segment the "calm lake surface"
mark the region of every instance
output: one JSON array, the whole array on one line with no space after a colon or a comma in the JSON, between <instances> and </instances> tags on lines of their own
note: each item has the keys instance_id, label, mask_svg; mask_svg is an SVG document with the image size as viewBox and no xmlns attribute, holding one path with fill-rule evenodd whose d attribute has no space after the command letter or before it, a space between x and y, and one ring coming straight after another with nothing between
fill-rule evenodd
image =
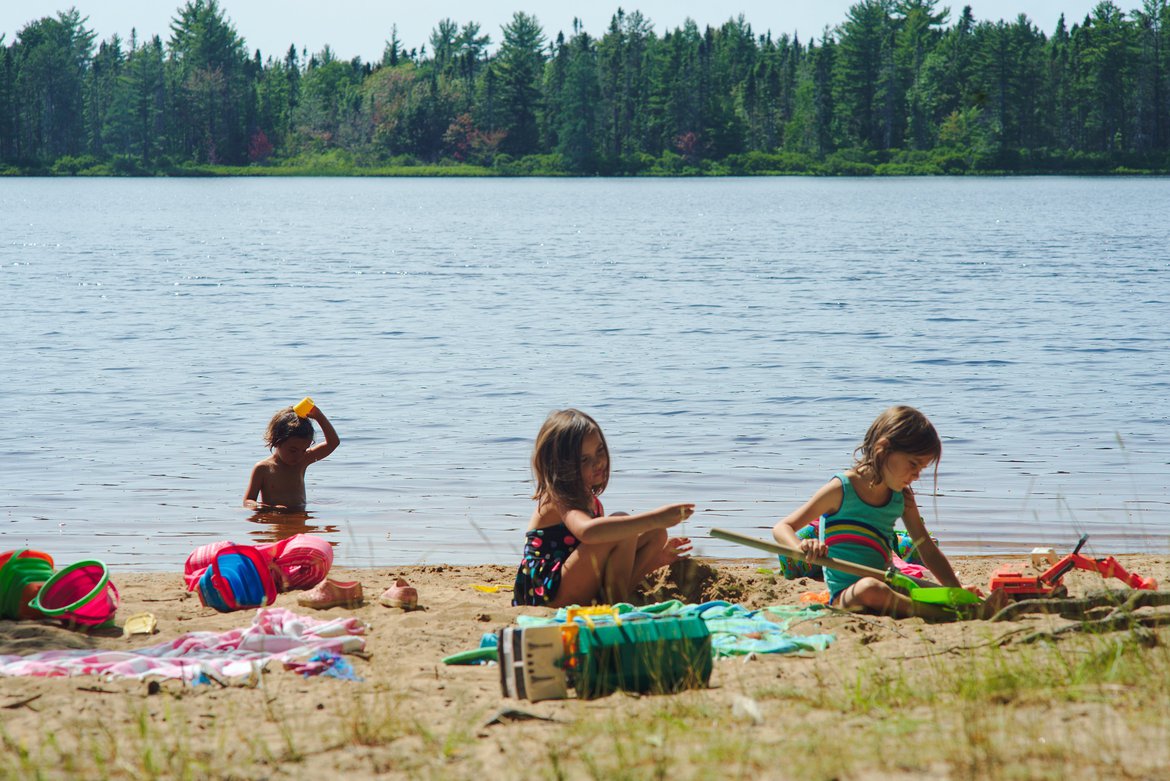
<instances>
[{"instance_id":1,"label":"calm lake surface","mask_svg":"<svg viewBox=\"0 0 1170 781\"><path fill-rule=\"evenodd\" d=\"M1170 551L1170 180L1145 178L865 179L762 178L655 180L270 179L168 180L0 179L0 325L6 338L0 396L5 413L0 478L0 550L34 546L63 564L94 556L118 568L177 570L193 547L223 538L248 543L306 530L334 540L339 565L516 562L532 504L529 459L532 440L549 410L577 405L600 420L614 456L606 509L638 511L675 501L695 501L699 512L683 527L702 556L756 556L754 551L705 537L713 525L761 536L849 461L871 420L887 405L908 402L930 415L945 441L935 497L931 475L917 486L927 524L948 554L1017 553L1041 544L1067 550L1087 531L1092 554ZM251 467L268 453L261 438L270 415L306 395L314 396L344 439L337 453L308 469L309 515L271 522L239 507Z\"/></svg>"}]
</instances>

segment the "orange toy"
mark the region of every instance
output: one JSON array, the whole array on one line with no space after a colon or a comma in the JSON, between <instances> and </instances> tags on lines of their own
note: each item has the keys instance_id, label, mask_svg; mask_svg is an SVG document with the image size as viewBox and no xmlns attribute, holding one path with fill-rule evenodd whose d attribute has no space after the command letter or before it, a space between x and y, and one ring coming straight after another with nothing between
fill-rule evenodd
<instances>
[{"instance_id":1,"label":"orange toy","mask_svg":"<svg viewBox=\"0 0 1170 781\"><path fill-rule=\"evenodd\" d=\"M1030 599L1064 595L1066 591L1061 581L1072 568L1098 572L1103 578L1115 577L1133 589L1157 590L1156 580L1129 573L1112 556L1097 560L1078 553L1088 539L1088 534L1082 536L1073 552L1060 559L1047 570L1038 576L1025 575L1018 564L1004 564L992 575L989 586L991 590L1000 588L1015 599Z\"/></svg>"}]
</instances>

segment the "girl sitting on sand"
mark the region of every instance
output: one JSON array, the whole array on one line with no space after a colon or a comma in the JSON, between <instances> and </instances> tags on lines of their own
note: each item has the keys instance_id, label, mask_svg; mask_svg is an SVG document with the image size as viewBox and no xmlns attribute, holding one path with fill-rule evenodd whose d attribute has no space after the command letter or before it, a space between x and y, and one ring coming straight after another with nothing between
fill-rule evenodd
<instances>
[{"instance_id":1,"label":"girl sitting on sand","mask_svg":"<svg viewBox=\"0 0 1170 781\"><path fill-rule=\"evenodd\" d=\"M927 532L910 484L917 480L924 469L934 464L936 481L942 444L934 427L920 411L907 406L895 406L883 411L871 425L862 444L855 451L854 467L833 477L800 508L775 525L773 533L778 543L802 550L807 556L835 558L885 571L892 555L889 545L895 522L900 516L923 562L943 586L962 587L951 565ZM952 615L939 606L915 602L875 578L851 575L826 567L824 571L832 605L899 617L948 618ZM797 530L823 516L824 539L798 539ZM998 610L1007 597L999 590L983 604L984 612Z\"/></svg>"},{"instance_id":2,"label":"girl sitting on sand","mask_svg":"<svg viewBox=\"0 0 1170 781\"><path fill-rule=\"evenodd\" d=\"M599 599L609 603L627 601L634 587L648 574L685 556L691 547L689 538L668 538L665 530L692 516L694 504L672 504L639 515L615 514L606 516L598 497L606 488L610 473L609 454L604 436L594 418L573 408L550 413L538 434L532 459L536 506L528 527L522 560L515 581L513 605L565 606L591 604Z\"/></svg>"}]
</instances>

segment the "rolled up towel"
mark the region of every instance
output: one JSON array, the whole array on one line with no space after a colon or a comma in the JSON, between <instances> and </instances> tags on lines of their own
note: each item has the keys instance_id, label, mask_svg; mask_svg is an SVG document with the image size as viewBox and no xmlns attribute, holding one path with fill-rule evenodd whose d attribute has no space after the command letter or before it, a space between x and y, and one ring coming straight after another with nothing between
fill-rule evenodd
<instances>
[{"instance_id":1,"label":"rolled up towel","mask_svg":"<svg viewBox=\"0 0 1170 781\"><path fill-rule=\"evenodd\" d=\"M283 577L285 590L311 588L325 579L330 571L333 560L333 549L329 542L320 537L306 534L299 534L269 545L259 546L261 551L270 557Z\"/></svg>"}]
</instances>

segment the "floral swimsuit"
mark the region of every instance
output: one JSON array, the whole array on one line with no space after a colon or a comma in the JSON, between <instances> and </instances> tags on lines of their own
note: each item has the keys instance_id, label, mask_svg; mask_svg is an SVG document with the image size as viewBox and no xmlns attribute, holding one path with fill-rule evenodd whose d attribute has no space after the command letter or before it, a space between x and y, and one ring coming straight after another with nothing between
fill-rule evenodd
<instances>
[{"instance_id":1,"label":"floral swimsuit","mask_svg":"<svg viewBox=\"0 0 1170 781\"><path fill-rule=\"evenodd\" d=\"M527 531L522 559L517 573L514 588L513 605L544 606L554 599L560 586L563 564L580 543L563 522L551 526ZM594 518L605 514L600 502L595 496Z\"/></svg>"}]
</instances>

